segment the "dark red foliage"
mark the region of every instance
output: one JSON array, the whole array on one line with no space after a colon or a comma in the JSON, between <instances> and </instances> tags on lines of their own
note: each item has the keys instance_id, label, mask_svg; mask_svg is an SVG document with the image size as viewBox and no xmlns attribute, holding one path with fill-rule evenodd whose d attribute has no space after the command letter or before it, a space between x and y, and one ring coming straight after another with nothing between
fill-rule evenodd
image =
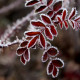
<instances>
[{"instance_id":1,"label":"dark red foliage","mask_svg":"<svg viewBox=\"0 0 80 80\"><path fill-rule=\"evenodd\" d=\"M45 14L40 14L41 21L39 20L35 21L31 21L32 26L35 26L36 32L35 31L27 32L25 33L25 37L27 34L27 38L25 38L29 41L24 41L20 44L20 48L17 51L17 55L20 56L21 56L21 62L24 64L30 60L30 48L37 48L37 47L44 50L43 56L42 57L42 61L45 62L49 60L51 61L48 64L47 69L47 73L48 75L52 75L53 79L54 78L58 76L59 68L62 68L64 65L63 61L61 59L57 58L55 58L58 54L59 52L57 48L52 46L51 45L47 40L46 42L46 36L47 38L47 39L52 40L53 40L54 37L58 35L57 29L57 25L60 25L61 30L63 28L63 24L66 29L67 30L69 26L67 25L70 24L71 24L72 28L76 30L77 28L77 30L80 29L80 16L79 16L75 18L76 13L76 9L74 7L72 10L68 18L67 15L67 10L63 8L62 7L62 2L64 1L58 0L59 1L50 0L46 0L47 4L45 4L43 0L31 0L29 1L28 1L26 5L29 6L31 6L37 3L39 3L40 7L39 5L39 8L36 9L36 12L43 12L45 10L47 11L47 15Z\"/></svg>"},{"instance_id":2,"label":"dark red foliage","mask_svg":"<svg viewBox=\"0 0 80 80\"><path fill-rule=\"evenodd\" d=\"M55 19L57 15L61 15L63 10L62 9L57 12L55 13L54 14L51 19L54 20L55 20Z\"/></svg>"},{"instance_id":3,"label":"dark red foliage","mask_svg":"<svg viewBox=\"0 0 80 80\"><path fill-rule=\"evenodd\" d=\"M28 45L28 48L30 48L34 46L38 38L38 36L34 36L36 37L33 37L30 41Z\"/></svg>"},{"instance_id":4,"label":"dark red foliage","mask_svg":"<svg viewBox=\"0 0 80 80\"><path fill-rule=\"evenodd\" d=\"M24 41L19 45L22 47L27 47L28 41Z\"/></svg>"},{"instance_id":5,"label":"dark red foliage","mask_svg":"<svg viewBox=\"0 0 80 80\"><path fill-rule=\"evenodd\" d=\"M53 15L53 11L50 11L46 14L51 17Z\"/></svg>"},{"instance_id":6,"label":"dark red foliage","mask_svg":"<svg viewBox=\"0 0 80 80\"><path fill-rule=\"evenodd\" d=\"M22 47L18 49L17 50L17 55L19 56L23 54L25 52L26 48L27 47L22 48Z\"/></svg>"},{"instance_id":7,"label":"dark red foliage","mask_svg":"<svg viewBox=\"0 0 80 80\"><path fill-rule=\"evenodd\" d=\"M53 40L53 37L49 29L50 28L45 28L45 35L46 35L48 39Z\"/></svg>"},{"instance_id":8,"label":"dark red foliage","mask_svg":"<svg viewBox=\"0 0 80 80\"><path fill-rule=\"evenodd\" d=\"M38 9L37 8L35 12L41 12L46 9L47 6L43 5L44 6L40 6Z\"/></svg>"},{"instance_id":9,"label":"dark red foliage","mask_svg":"<svg viewBox=\"0 0 80 80\"><path fill-rule=\"evenodd\" d=\"M63 9L61 9L55 14L60 15L61 15L63 11Z\"/></svg>"},{"instance_id":10,"label":"dark red foliage","mask_svg":"<svg viewBox=\"0 0 80 80\"><path fill-rule=\"evenodd\" d=\"M52 74L53 69L53 65L51 61L48 65L47 69L47 73L48 75Z\"/></svg>"},{"instance_id":11,"label":"dark red foliage","mask_svg":"<svg viewBox=\"0 0 80 80\"><path fill-rule=\"evenodd\" d=\"M62 16L62 17L63 22L66 18L67 12L68 11L64 10Z\"/></svg>"},{"instance_id":12,"label":"dark red foliage","mask_svg":"<svg viewBox=\"0 0 80 80\"><path fill-rule=\"evenodd\" d=\"M73 8L69 16L69 20L73 18L76 14L76 10L77 9Z\"/></svg>"},{"instance_id":13,"label":"dark red foliage","mask_svg":"<svg viewBox=\"0 0 80 80\"><path fill-rule=\"evenodd\" d=\"M62 6L62 1L59 1L55 3L53 7L53 11L58 11Z\"/></svg>"},{"instance_id":14,"label":"dark red foliage","mask_svg":"<svg viewBox=\"0 0 80 80\"><path fill-rule=\"evenodd\" d=\"M33 26L40 27L45 27L45 25L40 21L31 21L31 23Z\"/></svg>"},{"instance_id":15,"label":"dark red foliage","mask_svg":"<svg viewBox=\"0 0 80 80\"><path fill-rule=\"evenodd\" d=\"M36 0L31 0L33 1L29 1L26 5L27 6L32 6L40 1Z\"/></svg>"},{"instance_id":16,"label":"dark red foliage","mask_svg":"<svg viewBox=\"0 0 80 80\"><path fill-rule=\"evenodd\" d=\"M57 30L56 30L54 25L50 25L50 29L52 34L54 35L52 36L57 36Z\"/></svg>"},{"instance_id":17,"label":"dark red foliage","mask_svg":"<svg viewBox=\"0 0 80 80\"><path fill-rule=\"evenodd\" d=\"M71 20L73 30L75 27L75 25L73 20Z\"/></svg>"},{"instance_id":18,"label":"dark red foliage","mask_svg":"<svg viewBox=\"0 0 80 80\"><path fill-rule=\"evenodd\" d=\"M55 36L57 36L58 33L56 29L58 28L54 27L59 24L61 29L63 28L63 24L64 26L67 30L69 26L68 25L68 21L72 26L72 28L76 30L76 29L80 29L80 16L79 16L76 18L73 17L76 15L76 10L74 7L72 10L67 20L67 10L62 8L62 2L64 2L60 0L58 1L50 0L46 0L47 4L45 4L43 0L28 0L26 4L27 6L31 6L35 4L39 3L40 7L36 9L35 13L36 12L38 12L38 13L43 11L45 10L47 11L47 15L43 14L41 14L40 19L41 17L41 21L39 20L35 21L31 21L31 24L37 29L39 29L35 31L37 32L34 31L28 32L25 33L25 37L27 34L27 41L25 41L21 42L20 46L21 47L17 49L17 55L22 57L20 58L21 62L25 65L28 62L30 61L30 48L37 48L37 47L42 49L45 50L42 57L42 61L45 62L49 60L51 61L48 64L47 69L47 73L48 75L52 75L53 79L54 78L58 76L59 68L62 68L64 65L63 61L61 59L57 58L55 58L58 54L59 52L57 48L52 46L51 45L48 41L45 40L45 36L46 37L48 38L46 39L53 40L54 35ZM38 43L37 44L37 45L34 44Z\"/></svg>"},{"instance_id":19,"label":"dark red foliage","mask_svg":"<svg viewBox=\"0 0 80 80\"><path fill-rule=\"evenodd\" d=\"M58 70L54 65L52 74L53 78L57 77L58 71Z\"/></svg>"},{"instance_id":20,"label":"dark red foliage","mask_svg":"<svg viewBox=\"0 0 80 80\"><path fill-rule=\"evenodd\" d=\"M52 60L52 64L57 67L59 68L63 67L64 64L63 64L62 60L58 59L54 59L56 60Z\"/></svg>"},{"instance_id":21,"label":"dark red foliage","mask_svg":"<svg viewBox=\"0 0 80 80\"><path fill-rule=\"evenodd\" d=\"M26 65L26 61L23 55L20 57L20 61L25 65Z\"/></svg>"},{"instance_id":22,"label":"dark red foliage","mask_svg":"<svg viewBox=\"0 0 80 80\"><path fill-rule=\"evenodd\" d=\"M40 42L43 48L44 47L45 49L46 41L45 43L45 39L43 35L44 34L40 34Z\"/></svg>"},{"instance_id":23,"label":"dark red foliage","mask_svg":"<svg viewBox=\"0 0 80 80\"><path fill-rule=\"evenodd\" d=\"M65 28L68 29L68 25L67 21L64 21Z\"/></svg>"},{"instance_id":24,"label":"dark red foliage","mask_svg":"<svg viewBox=\"0 0 80 80\"><path fill-rule=\"evenodd\" d=\"M47 6L51 5L52 4L54 0L47 0Z\"/></svg>"},{"instance_id":25,"label":"dark red foliage","mask_svg":"<svg viewBox=\"0 0 80 80\"><path fill-rule=\"evenodd\" d=\"M57 55L58 52L56 48L53 47L49 48L50 49L46 52L51 56L53 56Z\"/></svg>"},{"instance_id":26,"label":"dark red foliage","mask_svg":"<svg viewBox=\"0 0 80 80\"><path fill-rule=\"evenodd\" d=\"M43 56L42 57L42 62L46 62L48 60L48 56L47 52L44 52Z\"/></svg>"},{"instance_id":27,"label":"dark red foliage","mask_svg":"<svg viewBox=\"0 0 80 80\"><path fill-rule=\"evenodd\" d=\"M57 18L59 22L61 30L63 27L63 23L60 17L57 17Z\"/></svg>"},{"instance_id":28,"label":"dark red foliage","mask_svg":"<svg viewBox=\"0 0 80 80\"><path fill-rule=\"evenodd\" d=\"M25 34L28 36L32 36L39 35L41 33L39 32L26 32Z\"/></svg>"},{"instance_id":29,"label":"dark red foliage","mask_svg":"<svg viewBox=\"0 0 80 80\"><path fill-rule=\"evenodd\" d=\"M24 54L24 56L25 60L29 62L30 60L30 54L28 49L27 48Z\"/></svg>"},{"instance_id":30,"label":"dark red foliage","mask_svg":"<svg viewBox=\"0 0 80 80\"><path fill-rule=\"evenodd\" d=\"M78 17L73 20L75 21L80 21L80 16L78 16Z\"/></svg>"},{"instance_id":31,"label":"dark red foliage","mask_svg":"<svg viewBox=\"0 0 80 80\"><path fill-rule=\"evenodd\" d=\"M51 24L51 22L50 18L46 15L42 14L41 17L41 18L45 23L50 24Z\"/></svg>"}]
</instances>

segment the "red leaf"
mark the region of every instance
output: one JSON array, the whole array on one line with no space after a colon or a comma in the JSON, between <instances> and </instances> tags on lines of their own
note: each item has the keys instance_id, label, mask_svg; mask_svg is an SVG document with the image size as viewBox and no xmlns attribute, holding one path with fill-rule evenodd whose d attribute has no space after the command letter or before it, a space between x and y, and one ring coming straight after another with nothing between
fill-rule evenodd
<instances>
[{"instance_id":1,"label":"red leaf","mask_svg":"<svg viewBox=\"0 0 80 80\"><path fill-rule=\"evenodd\" d=\"M53 15L51 19L54 20L55 19L57 15L61 15L63 10L59 10L58 12Z\"/></svg>"},{"instance_id":2,"label":"red leaf","mask_svg":"<svg viewBox=\"0 0 80 80\"><path fill-rule=\"evenodd\" d=\"M75 27L75 25L73 20L71 20L73 30Z\"/></svg>"},{"instance_id":3,"label":"red leaf","mask_svg":"<svg viewBox=\"0 0 80 80\"><path fill-rule=\"evenodd\" d=\"M24 33L28 36L32 36L39 35L41 33L39 32L26 32Z\"/></svg>"},{"instance_id":4,"label":"red leaf","mask_svg":"<svg viewBox=\"0 0 80 80\"><path fill-rule=\"evenodd\" d=\"M53 65L59 68L62 68L64 65L63 61L61 59L57 58L53 60L52 61Z\"/></svg>"},{"instance_id":5,"label":"red leaf","mask_svg":"<svg viewBox=\"0 0 80 80\"><path fill-rule=\"evenodd\" d=\"M57 36L57 31L54 25L50 25L50 29L52 34L54 35L52 36Z\"/></svg>"},{"instance_id":6,"label":"red leaf","mask_svg":"<svg viewBox=\"0 0 80 80\"><path fill-rule=\"evenodd\" d=\"M40 21L31 21L31 23L33 26L40 27L45 27L45 25Z\"/></svg>"},{"instance_id":7,"label":"red leaf","mask_svg":"<svg viewBox=\"0 0 80 80\"><path fill-rule=\"evenodd\" d=\"M48 75L52 74L53 69L53 65L51 61L50 61L47 67L47 73Z\"/></svg>"},{"instance_id":8,"label":"red leaf","mask_svg":"<svg viewBox=\"0 0 80 80\"><path fill-rule=\"evenodd\" d=\"M53 79L54 78L58 76L59 69L57 69L54 65L52 75Z\"/></svg>"},{"instance_id":9,"label":"red leaf","mask_svg":"<svg viewBox=\"0 0 80 80\"><path fill-rule=\"evenodd\" d=\"M60 23L62 21L60 17L58 16L57 18Z\"/></svg>"},{"instance_id":10,"label":"red leaf","mask_svg":"<svg viewBox=\"0 0 80 80\"><path fill-rule=\"evenodd\" d=\"M53 40L53 37L49 29L47 28L45 28L45 35L46 35L48 39Z\"/></svg>"},{"instance_id":11,"label":"red leaf","mask_svg":"<svg viewBox=\"0 0 80 80\"><path fill-rule=\"evenodd\" d=\"M38 36L36 36L32 38L28 45L28 48L30 48L34 46L35 45L38 38Z\"/></svg>"},{"instance_id":12,"label":"red leaf","mask_svg":"<svg viewBox=\"0 0 80 80\"><path fill-rule=\"evenodd\" d=\"M32 6L40 1L37 0L33 0L28 2L27 2L26 6Z\"/></svg>"},{"instance_id":13,"label":"red leaf","mask_svg":"<svg viewBox=\"0 0 80 80\"><path fill-rule=\"evenodd\" d=\"M25 65L26 65L26 61L27 62L24 57L23 54L20 58L20 61Z\"/></svg>"},{"instance_id":14,"label":"red leaf","mask_svg":"<svg viewBox=\"0 0 80 80\"><path fill-rule=\"evenodd\" d=\"M51 5L53 2L53 0L47 0L47 6Z\"/></svg>"},{"instance_id":15,"label":"red leaf","mask_svg":"<svg viewBox=\"0 0 80 80\"><path fill-rule=\"evenodd\" d=\"M57 15L56 12L52 17L51 19L54 20Z\"/></svg>"},{"instance_id":16,"label":"red leaf","mask_svg":"<svg viewBox=\"0 0 80 80\"><path fill-rule=\"evenodd\" d=\"M28 43L28 41L24 41L19 45L22 47L26 47Z\"/></svg>"},{"instance_id":17,"label":"red leaf","mask_svg":"<svg viewBox=\"0 0 80 80\"><path fill-rule=\"evenodd\" d=\"M64 9L62 16L62 18L63 22L65 20L67 15L67 11L65 10Z\"/></svg>"},{"instance_id":18,"label":"red leaf","mask_svg":"<svg viewBox=\"0 0 80 80\"><path fill-rule=\"evenodd\" d=\"M61 30L63 27L63 23L60 17L57 17L57 18L59 22Z\"/></svg>"},{"instance_id":19,"label":"red leaf","mask_svg":"<svg viewBox=\"0 0 80 80\"><path fill-rule=\"evenodd\" d=\"M50 11L46 14L51 17L53 15L53 11Z\"/></svg>"},{"instance_id":20,"label":"red leaf","mask_svg":"<svg viewBox=\"0 0 80 80\"><path fill-rule=\"evenodd\" d=\"M45 4L44 6L40 6L38 9L37 8L35 12L41 12L46 9L46 8Z\"/></svg>"},{"instance_id":21,"label":"red leaf","mask_svg":"<svg viewBox=\"0 0 80 80\"><path fill-rule=\"evenodd\" d=\"M50 24L51 24L51 20L50 19L47 15L43 14L41 14L41 18L45 23Z\"/></svg>"},{"instance_id":22,"label":"red leaf","mask_svg":"<svg viewBox=\"0 0 80 80\"><path fill-rule=\"evenodd\" d=\"M80 16L78 16L78 17L73 20L75 21L79 21L80 23Z\"/></svg>"},{"instance_id":23,"label":"red leaf","mask_svg":"<svg viewBox=\"0 0 80 80\"><path fill-rule=\"evenodd\" d=\"M60 10L55 14L60 15L61 15L63 11L63 9Z\"/></svg>"},{"instance_id":24,"label":"red leaf","mask_svg":"<svg viewBox=\"0 0 80 80\"><path fill-rule=\"evenodd\" d=\"M67 21L64 21L65 28L68 29L68 25Z\"/></svg>"},{"instance_id":25,"label":"red leaf","mask_svg":"<svg viewBox=\"0 0 80 80\"><path fill-rule=\"evenodd\" d=\"M62 1L59 1L55 3L53 7L53 11L58 11L62 6Z\"/></svg>"},{"instance_id":26,"label":"red leaf","mask_svg":"<svg viewBox=\"0 0 80 80\"><path fill-rule=\"evenodd\" d=\"M76 9L74 8L72 8L72 10L69 16L69 20L73 18L76 14Z\"/></svg>"},{"instance_id":27,"label":"red leaf","mask_svg":"<svg viewBox=\"0 0 80 80\"><path fill-rule=\"evenodd\" d=\"M47 52L44 52L42 58L42 62L46 62L48 60L48 56Z\"/></svg>"},{"instance_id":28,"label":"red leaf","mask_svg":"<svg viewBox=\"0 0 80 80\"><path fill-rule=\"evenodd\" d=\"M28 49L27 48L24 54L24 56L25 60L29 62L30 60L30 53Z\"/></svg>"},{"instance_id":29,"label":"red leaf","mask_svg":"<svg viewBox=\"0 0 80 80\"><path fill-rule=\"evenodd\" d=\"M23 48L18 48L17 51L17 55L20 56L25 52L26 48L27 47Z\"/></svg>"},{"instance_id":30,"label":"red leaf","mask_svg":"<svg viewBox=\"0 0 80 80\"><path fill-rule=\"evenodd\" d=\"M44 34L40 34L40 40L41 46L45 48L46 42L45 44L45 39L43 35Z\"/></svg>"},{"instance_id":31,"label":"red leaf","mask_svg":"<svg viewBox=\"0 0 80 80\"><path fill-rule=\"evenodd\" d=\"M55 56L59 53L57 49L58 48L52 47L48 49L47 53L51 56Z\"/></svg>"}]
</instances>

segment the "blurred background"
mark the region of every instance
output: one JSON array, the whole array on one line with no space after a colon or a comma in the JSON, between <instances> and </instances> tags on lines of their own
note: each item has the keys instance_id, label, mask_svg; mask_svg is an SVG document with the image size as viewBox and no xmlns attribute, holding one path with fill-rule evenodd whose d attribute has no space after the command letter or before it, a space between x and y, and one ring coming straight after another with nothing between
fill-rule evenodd
<instances>
[{"instance_id":1,"label":"blurred background","mask_svg":"<svg viewBox=\"0 0 80 80\"><path fill-rule=\"evenodd\" d=\"M16 50L19 44L17 42L17 44L4 48L0 48L0 80L53 80L53 78L51 77L53 76L48 76L46 72L46 67L48 63L42 63L41 61L42 51L39 49L35 50L31 50L31 61L24 66L19 60L20 58L16 56ZM59 29L61 28L57 27L58 31L58 35L59 34L57 38L55 37L53 41L50 43L54 46L58 47L60 53L58 57L62 59L64 59L63 60L65 64L64 68L59 70L59 76L56 78L54 80L80 80L80 31L76 31L71 28L71 25L70 28L66 31L65 29L61 30ZM25 0L0 0L0 37L3 41L6 37L8 32L5 31L9 28L9 33L11 29L10 28L18 25L20 28L21 29L16 29L16 31L11 34L10 37L10 41L14 41L16 38L16 36L18 36L20 40L22 38L24 34L23 34L25 30L31 29L33 28L29 28L29 20L31 19L35 19L39 17L38 14L35 18L35 14L31 14L31 13L34 8L32 7L25 7ZM72 7L76 7L79 15L80 13L80 0L63 0L63 6L68 9L69 13L71 11Z\"/></svg>"}]
</instances>

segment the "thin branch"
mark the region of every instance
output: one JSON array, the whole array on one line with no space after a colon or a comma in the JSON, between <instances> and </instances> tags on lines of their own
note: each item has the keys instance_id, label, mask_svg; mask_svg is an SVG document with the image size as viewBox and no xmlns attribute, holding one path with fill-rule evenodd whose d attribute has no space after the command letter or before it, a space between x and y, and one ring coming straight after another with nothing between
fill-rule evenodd
<instances>
[{"instance_id":1,"label":"thin branch","mask_svg":"<svg viewBox=\"0 0 80 80\"><path fill-rule=\"evenodd\" d=\"M1 43L5 42L7 39L11 37L14 32L15 34L15 31L21 29L25 23L26 23L35 17L36 14L34 14L34 9L33 11L24 17L20 20L17 20L16 23L15 22L13 26L8 28L5 32L4 35L1 36Z\"/></svg>"},{"instance_id":2,"label":"thin branch","mask_svg":"<svg viewBox=\"0 0 80 80\"><path fill-rule=\"evenodd\" d=\"M24 3L24 0L16 0L16 1L7 6L1 8L0 11L0 16L5 15L11 11L18 8L18 6L19 8L21 4Z\"/></svg>"}]
</instances>

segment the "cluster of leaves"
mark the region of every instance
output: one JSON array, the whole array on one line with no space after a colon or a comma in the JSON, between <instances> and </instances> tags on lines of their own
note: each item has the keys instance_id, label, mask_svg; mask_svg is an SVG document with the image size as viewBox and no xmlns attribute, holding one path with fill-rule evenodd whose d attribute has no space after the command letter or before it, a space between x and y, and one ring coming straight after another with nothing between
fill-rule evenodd
<instances>
[{"instance_id":1,"label":"cluster of leaves","mask_svg":"<svg viewBox=\"0 0 80 80\"><path fill-rule=\"evenodd\" d=\"M69 26L68 25L69 22L71 26L72 24L72 28L75 29L79 29L80 27L80 16L79 16L75 18L76 14L76 10L74 7L72 10L69 16L70 17L66 17L68 16L67 14L67 10L63 8L62 7L62 3L64 3L60 0L56 1L52 0L46 0L47 3L46 4L42 1L44 0L28 0L25 5L30 7L31 6L36 5L34 4L39 4L40 6L39 8L34 11L39 13L45 11L43 10L47 10L47 13L45 14L40 14L40 16L41 20L35 20L37 21L33 20L31 21L31 25L35 27L36 29L36 31L27 31L23 34L27 37L25 41L22 42L17 50L17 55L21 57L20 58L21 62L25 65L26 63L30 61L30 48L35 49L36 49L36 45L37 46L42 49L44 50L42 57L42 62L45 62L49 60L51 61L48 64L47 69L47 73L48 75L52 75L53 79L54 78L58 76L59 68L62 68L64 65L63 61L61 59L57 58L54 58L59 54L59 50L55 47L51 46L51 45L47 39L49 40L53 40L55 36L56 38L58 34L56 25L60 25L61 30L63 28L63 24L64 26L67 30Z\"/></svg>"}]
</instances>

